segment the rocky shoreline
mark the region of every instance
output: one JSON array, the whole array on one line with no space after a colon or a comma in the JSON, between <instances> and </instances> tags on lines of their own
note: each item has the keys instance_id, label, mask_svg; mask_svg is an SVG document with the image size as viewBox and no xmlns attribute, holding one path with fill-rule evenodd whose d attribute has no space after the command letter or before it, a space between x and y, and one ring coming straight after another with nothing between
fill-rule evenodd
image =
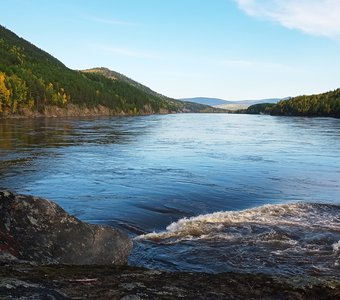
<instances>
[{"instance_id":1,"label":"rocky shoreline","mask_svg":"<svg viewBox=\"0 0 340 300\"><path fill-rule=\"evenodd\" d=\"M300 276L290 277L255 274L222 273L218 274L171 272L144 269L125 265L132 246L131 240L123 233L113 228L85 223L68 214L54 202L32 196L20 195L0 189L0 299L178 299L336 299L340 299L340 278L329 278L313 276Z\"/></svg>"},{"instance_id":2,"label":"rocky shoreline","mask_svg":"<svg viewBox=\"0 0 340 300\"><path fill-rule=\"evenodd\" d=\"M286 299L305 299L314 300L327 299L340 299L340 281L333 279L319 279L312 277L294 277L290 278L269 276L258 274L246 274L224 273L220 274L188 273L177 272L173 273L143 269L129 266L80 266L58 265L42 266L19 262L7 262L0 263L0 299Z\"/></svg>"}]
</instances>

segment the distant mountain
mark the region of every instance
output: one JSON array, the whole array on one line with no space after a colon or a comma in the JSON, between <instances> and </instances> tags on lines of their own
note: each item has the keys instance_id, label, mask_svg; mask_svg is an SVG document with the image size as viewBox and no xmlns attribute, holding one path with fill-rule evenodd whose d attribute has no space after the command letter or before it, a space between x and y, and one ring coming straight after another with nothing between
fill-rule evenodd
<instances>
[{"instance_id":1,"label":"distant mountain","mask_svg":"<svg viewBox=\"0 0 340 300\"><path fill-rule=\"evenodd\" d=\"M231 104L251 105L255 104L266 103L276 103L281 100L283 99L279 98L274 98L255 100L240 100L234 101L230 100L226 100L218 98L198 97L195 97L191 98L183 98L178 100L182 101L186 101L203 104L211 106L217 106Z\"/></svg>"},{"instance_id":2,"label":"distant mountain","mask_svg":"<svg viewBox=\"0 0 340 300\"><path fill-rule=\"evenodd\" d=\"M214 106L220 105L234 103L231 101L229 101L217 98L199 97L196 97L192 98L185 98L179 99L177 100L183 101L196 103L205 105Z\"/></svg>"},{"instance_id":3,"label":"distant mountain","mask_svg":"<svg viewBox=\"0 0 340 300\"><path fill-rule=\"evenodd\" d=\"M288 99L286 98L270 98L268 99L251 100L242 100L236 101L233 103L244 104L251 105L255 104L268 103L276 103L284 99Z\"/></svg>"},{"instance_id":4,"label":"distant mountain","mask_svg":"<svg viewBox=\"0 0 340 300\"><path fill-rule=\"evenodd\" d=\"M216 98L198 97L195 97L193 98L189 98L179 99L182 101L188 101L190 102L203 104L211 106L222 109L233 111L242 109L246 109L250 106L255 104L270 103L276 103L282 99L278 98L263 99L257 100L241 100L235 101L227 100Z\"/></svg>"},{"instance_id":5,"label":"distant mountain","mask_svg":"<svg viewBox=\"0 0 340 300\"><path fill-rule=\"evenodd\" d=\"M54 57L25 40L19 37L14 33L0 25L0 117L6 117L14 115L37 116L59 116L117 114L149 114L153 113L218 111L210 107L193 103L183 102L163 96L119 73L103 68L99 68L83 71L71 70Z\"/></svg>"}]
</instances>

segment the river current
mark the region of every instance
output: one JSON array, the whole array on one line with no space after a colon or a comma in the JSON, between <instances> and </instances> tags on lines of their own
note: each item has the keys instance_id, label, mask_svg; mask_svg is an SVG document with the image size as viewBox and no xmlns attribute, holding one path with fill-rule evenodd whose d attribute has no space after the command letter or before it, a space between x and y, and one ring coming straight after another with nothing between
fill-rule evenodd
<instances>
[{"instance_id":1,"label":"river current","mask_svg":"<svg viewBox=\"0 0 340 300\"><path fill-rule=\"evenodd\" d=\"M278 117L251 115L215 114L177 114L133 117L0 120L0 186L21 193L32 194L54 200L70 213L84 221L118 227L128 232L133 239L135 246L130 258L130 264L157 269L216 272L234 271L279 274L311 274L340 276L340 120L329 118Z\"/></svg>"}]
</instances>

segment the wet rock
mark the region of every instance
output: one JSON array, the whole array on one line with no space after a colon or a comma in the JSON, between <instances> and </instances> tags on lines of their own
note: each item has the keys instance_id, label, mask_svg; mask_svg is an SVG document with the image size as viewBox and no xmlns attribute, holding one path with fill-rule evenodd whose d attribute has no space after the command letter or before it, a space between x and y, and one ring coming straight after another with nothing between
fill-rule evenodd
<instances>
[{"instance_id":1,"label":"wet rock","mask_svg":"<svg viewBox=\"0 0 340 300\"><path fill-rule=\"evenodd\" d=\"M59 206L53 202L37 197L15 194L8 191L0 189L0 253L7 253L13 258L45 264L69 264L80 265L97 264L101 265L112 264L125 264L132 246L132 242L127 235L118 230L104 226L87 224L68 214Z\"/></svg>"},{"instance_id":2,"label":"wet rock","mask_svg":"<svg viewBox=\"0 0 340 300\"><path fill-rule=\"evenodd\" d=\"M150 299L246 299L270 300L275 299L290 300L304 299L309 300L340 299L340 280L335 278L322 278L306 276L302 279L297 277L289 277L254 274L223 273L217 274L170 272L151 272L145 269L128 266L76 266L54 265L42 266L13 262L5 265L0 265L0 299L106 299L123 299L127 300ZM25 297L20 298L23 292Z\"/></svg>"},{"instance_id":3,"label":"wet rock","mask_svg":"<svg viewBox=\"0 0 340 300\"><path fill-rule=\"evenodd\" d=\"M15 279L4 279L0 281L0 293L1 299L41 299L58 300L62 300L71 299L59 291L49 288L43 285L30 283L21 280Z\"/></svg>"}]
</instances>

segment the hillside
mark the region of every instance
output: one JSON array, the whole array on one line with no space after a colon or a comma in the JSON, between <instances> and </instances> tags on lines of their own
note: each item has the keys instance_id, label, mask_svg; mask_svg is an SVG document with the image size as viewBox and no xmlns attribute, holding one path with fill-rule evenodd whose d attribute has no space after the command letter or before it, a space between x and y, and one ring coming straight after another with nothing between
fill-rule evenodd
<instances>
[{"instance_id":1,"label":"hillside","mask_svg":"<svg viewBox=\"0 0 340 300\"><path fill-rule=\"evenodd\" d=\"M262 113L263 114L280 115L289 116L310 116L335 117L340 118L340 89L336 89L336 90L320 94L306 95L295 97L285 100L280 101L276 104L259 104L251 106L245 111L247 113L258 114Z\"/></svg>"},{"instance_id":2,"label":"hillside","mask_svg":"<svg viewBox=\"0 0 340 300\"><path fill-rule=\"evenodd\" d=\"M18 115L34 116L51 115L136 114L154 113L211 111L212 109L206 106L183 103L158 94L146 87L118 73L111 71L114 76L106 76L105 72L82 72L69 69L60 61L0 25L0 117Z\"/></svg>"},{"instance_id":3,"label":"hillside","mask_svg":"<svg viewBox=\"0 0 340 300\"><path fill-rule=\"evenodd\" d=\"M152 90L148 87L127 77L124 75L119 73L103 67L95 68L80 71L89 74L96 74L101 75L114 81L118 81L123 82L138 89L139 90L153 97L155 97L163 101L169 105L169 107L173 107L173 110L177 112L222 112L225 110L217 109L213 108L208 105L186 101L181 101L169 98Z\"/></svg>"},{"instance_id":4,"label":"hillside","mask_svg":"<svg viewBox=\"0 0 340 300\"><path fill-rule=\"evenodd\" d=\"M133 80L124 75L117 72L104 67L96 67L98 68L94 68L83 70L82 71L82 72L87 73L93 73L102 75L106 77L115 81L119 81L124 82L141 90L149 94L169 100L173 100L156 92L145 86L140 83Z\"/></svg>"}]
</instances>

